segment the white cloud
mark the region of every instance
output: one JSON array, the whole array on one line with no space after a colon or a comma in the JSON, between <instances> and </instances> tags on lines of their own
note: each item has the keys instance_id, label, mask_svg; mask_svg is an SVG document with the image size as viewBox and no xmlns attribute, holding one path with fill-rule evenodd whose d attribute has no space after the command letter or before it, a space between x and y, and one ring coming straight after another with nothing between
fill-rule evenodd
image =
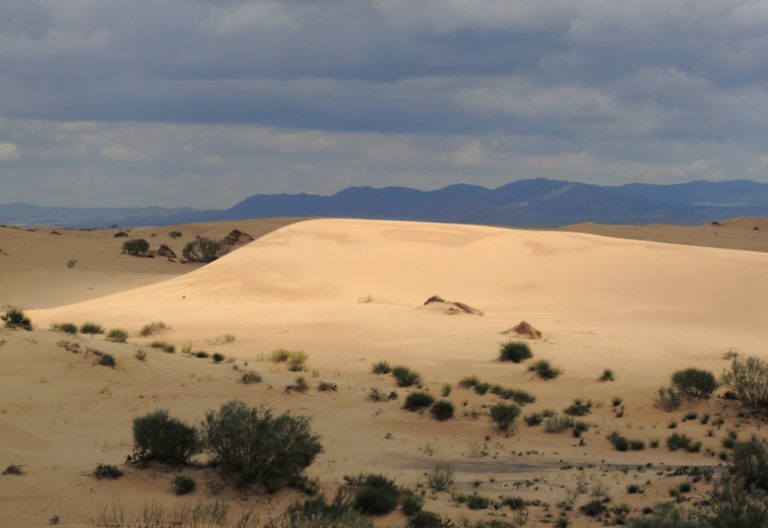
<instances>
[{"instance_id":1,"label":"white cloud","mask_svg":"<svg viewBox=\"0 0 768 528\"><path fill-rule=\"evenodd\" d=\"M0 160L12 160L20 158L21 156L19 148L14 143L6 142L0 142Z\"/></svg>"}]
</instances>

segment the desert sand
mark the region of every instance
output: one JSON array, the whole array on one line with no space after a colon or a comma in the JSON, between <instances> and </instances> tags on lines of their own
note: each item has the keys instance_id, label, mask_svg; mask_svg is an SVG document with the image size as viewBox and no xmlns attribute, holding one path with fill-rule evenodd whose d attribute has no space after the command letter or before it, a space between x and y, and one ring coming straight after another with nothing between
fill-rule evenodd
<instances>
[{"instance_id":1,"label":"desert sand","mask_svg":"<svg viewBox=\"0 0 768 528\"><path fill-rule=\"evenodd\" d=\"M722 415L727 423L721 428L681 419L688 409L667 413L653 407L653 395L675 369L694 366L722 373L726 351L765 357L768 254L761 250L737 250L681 244L684 231L673 230L675 244L563 231L539 231L428 223L324 219L266 224L239 222L235 226L260 238L203 267L118 254L122 239L112 239L113 231L0 231L0 303L25 307L37 329L0 331L0 465L20 464L25 475L0 477L0 526L44 526L54 514L67 526L85 526L107 506L135 510L154 500L170 506L188 500L224 500L234 509L253 508L264 516L301 496L289 489L275 495L220 486L215 475L199 469L183 469L203 483L191 498L175 498L169 483L173 474L157 468L142 471L125 465L126 477L114 482L96 481L90 474L97 463L121 464L131 449L131 418L159 407L194 423L208 410L234 398L311 417L325 450L309 471L330 495L345 475L373 471L387 474L403 485L415 485L436 462L448 462L456 471L456 490L492 497L519 496L544 503L530 508L527 526L548 526L557 515L557 504L586 482L576 504L589 500L591 491L606 491L614 503L637 508L668 498L669 488L687 478L670 474L680 466L718 467L721 441L729 427L747 435L757 427L720 399L696 407L700 414ZM529 391L538 398L522 412L564 408L576 398L591 399L596 407L584 420L593 425L581 442L568 433L548 434L519 420L513 435L497 434L486 413L498 399L456 386L467 375ZM410 389L398 389L391 377L371 374L371 363L383 359L418 370L433 395L450 382L457 417L444 423L402 409L399 402L368 402L366 396L372 387L400 392L400 402ZM497 362L498 346L509 338L501 332L525 319L543 332L543 340L528 340L536 359L547 359L564 371L557 379L542 382L520 365ZM159 320L172 327L162 340L228 356L223 364L149 348L150 339L137 336L140 327ZM108 343L100 337L65 337L46 330L51 323L92 321L130 331L129 344ZM297 375L267 359L276 348L300 349L308 353L306 395L282 391ZM509 509L471 511L443 493L427 499L426 507L455 519L512 518ZM676 430L703 442L701 453L670 452L663 446L671 419L680 422ZM115 370L95 365L93 356L69 353L55 344L64 338L115 355ZM644 441L661 440L660 448L617 453L605 437L614 430ZM434 294L478 308L484 314L449 313L423 302ZM186 235L223 236L234 224L177 226ZM158 243L181 244L166 238L172 228L132 231ZM259 370L265 382L247 386L237 382L243 368ZM402 526L402 513L376 519L378 526ZM337 383L338 393L317 392L319 380ZM610 401L620 395L626 412L617 418ZM574 511L571 526L590 526L590 519ZM606 367L616 372L616 382L597 381ZM629 483L643 484L644 494L626 495ZM703 496L707 485L697 483L692 494ZM138 348L148 352L146 362L134 358ZM70 257L79 261L72 270L64 265Z\"/></svg>"}]
</instances>

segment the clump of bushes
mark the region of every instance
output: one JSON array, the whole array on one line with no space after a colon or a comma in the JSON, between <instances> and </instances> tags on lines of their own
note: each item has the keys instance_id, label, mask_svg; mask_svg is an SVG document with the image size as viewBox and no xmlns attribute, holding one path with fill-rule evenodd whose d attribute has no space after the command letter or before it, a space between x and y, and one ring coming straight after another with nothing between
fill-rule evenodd
<instances>
[{"instance_id":1,"label":"clump of bushes","mask_svg":"<svg viewBox=\"0 0 768 528\"><path fill-rule=\"evenodd\" d=\"M562 370L554 367L551 364L548 360L539 360L529 367L529 371L534 372L540 379L544 380L548 380L556 378L562 373Z\"/></svg>"},{"instance_id":2,"label":"clump of bushes","mask_svg":"<svg viewBox=\"0 0 768 528\"><path fill-rule=\"evenodd\" d=\"M224 355L218 352L214 352L211 357L214 363L220 363L225 360L225 356Z\"/></svg>"},{"instance_id":3,"label":"clump of bushes","mask_svg":"<svg viewBox=\"0 0 768 528\"><path fill-rule=\"evenodd\" d=\"M688 368L674 373L671 378L672 384L683 396L688 401L692 401L708 400L714 391L718 388L718 384L714 375L708 371L696 368Z\"/></svg>"},{"instance_id":4,"label":"clump of bushes","mask_svg":"<svg viewBox=\"0 0 768 528\"><path fill-rule=\"evenodd\" d=\"M104 353L99 356L98 364L104 366L112 368L116 367L116 361L112 355L107 353Z\"/></svg>"},{"instance_id":5,"label":"clump of bushes","mask_svg":"<svg viewBox=\"0 0 768 528\"><path fill-rule=\"evenodd\" d=\"M525 422L529 426L533 426L540 425L544 420L544 418L548 418L554 416L554 411L546 409L542 411L533 413L524 417Z\"/></svg>"},{"instance_id":6,"label":"clump of bushes","mask_svg":"<svg viewBox=\"0 0 768 528\"><path fill-rule=\"evenodd\" d=\"M455 474L450 465L443 463L437 463L430 471L425 474L427 485L430 490L437 492L448 491L453 485L455 481Z\"/></svg>"},{"instance_id":7,"label":"clump of bushes","mask_svg":"<svg viewBox=\"0 0 768 528\"><path fill-rule=\"evenodd\" d=\"M629 450L636 451L645 449L645 443L641 440L629 440L617 432L612 432L607 438L616 450L624 452Z\"/></svg>"},{"instance_id":8,"label":"clump of bushes","mask_svg":"<svg viewBox=\"0 0 768 528\"><path fill-rule=\"evenodd\" d=\"M122 248L122 252L132 256L137 256L141 257L146 256L149 250L150 246L148 242L144 239L129 239L124 242Z\"/></svg>"},{"instance_id":9,"label":"clump of bushes","mask_svg":"<svg viewBox=\"0 0 768 528\"><path fill-rule=\"evenodd\" d=\"M463 388L468 389L473 387L480 383L479 377L475 376L469 376L463 378L459 381L458 385Z\"/></svg>"},{"instance_id":10,"label":"clump of bushes","mask_svg":"<svg viewBox=\"0 0 768 528\"><path fill-rule=\"evenodd\" d=\"M318 385L318 391L325 392L338 392L338 387L336 383L330 382L321 381Z\"/></svg>"},{"instance_id":11,"label":"clump of bushes","mask_svg":"<svg viewBox=\"0 0 768 528\"><path fill-rule=\"evenodd\" d=\"M105 464L98 464L94 470L93 475L96 479L100 480L104 479L115 480L123 476L123 472L120 469L113 465Z\"/></svg>"},{"instance_id":12,"label":"clump of bushes","mask_svg":"<svg viewBox=\"0 0 768 528\"><path fill-rule=\"evenodd\" d=\"M674 433L667 438L666 443L670 451L676 451L679 449L683 449L691 453L695 453L700 451L702 445L701 442L695 442L687 435L676 433Z\"/></svg>"},{"instance_id":13,"label":"clump of bushes","mask_svg":"<svg viewBox=\"0 0 768 528\"><path fill-rule=\"evenodd\" d=\"M209 358L209 354L205 351L201 350L202 351L198 351L195 353L195 357L201 359L205 359Z\"/></svg>"},{"instance_id":14,"label":"clump of bushes","mask_svg":"<svg viewBox=\"0 0 768 528\"><path fill-rule=\"evenodd\" d=\"M409 411L414 412L430 406L434 403L434 399L429 393L418 391L412 393L407 396L403 406L403 408Z\"/></svg>"},{"instance_id":15,"label":"clump of bushes","mask_svg":"<svg viewBox=\"0 0 768 528\"><path fill-rule=\"evenodd\" d=\"M381 515L389 513L396 509L399 501L400 491L394 481L382 475L376 475L372 474L362 478L362 486L355 495L354 504L356 509L366 514L375 515Z\"/></svg>"},{"instance_id":16,"label":"clump of bushes","mask_svg":"<svg viewBox=\"0 0 768 528\"><path fill-rule=\"evenodd\" d=\"M21 309L10 307L6 311L0 318L3 321L6 328L20 328L31 332L33 328L30 318L26 316L24 312Z\"/></svg>"},{"instance_id":17,"label":"clump of bushes","mask_svg":"<svg viewBox=\"0 0 768 528\"><path fill-rule=\"evenodd\" d=\"M738 357L734 359L730 368L723 375L723 381L732 394L734 399L738 401L750 411L764 417L768 416L768 362L755 356L751 356L744 359Z\"/></svg>"},{"instance_id":18,"label":"clump of bushes","mask_svg":"<svg viewBox=\"0 0 768 528\"><path fill-rule=\"evenodd\" d=\"M128 333L125 329L115 328L111 329L107 335L107 340L120 343L126 343L128 338Z\"/></svg>"},{"instance_id":19,"label":"clump of bushes","mask_svg":"<svg viewBox=\"0 0 768 528\"><path fill-rule=\"evenodd\" d=\"M289 364L289 370L294 371L300 371L304 369L304 365L309 356L304 351L298 350L294 351L283 349L277 349L272 352L271 357L272 361L277 363L286 362Z\"/></svg>"},{"instance_id":20,"label":"clump of bushes","mask_svg":"<svg viewBox=\"0 0 768 528\"><path fill-rule=\"evenodd\" d=\"M303 472L322 450L319 438L311 432L308 418L294 416L289 413L276 416L267 407L250 407L240 401L232 401L222 405L218 411L208 411L203 426L203 433L212 461L223 473L242 485L255 482L261 483L271 490L275 490L284 484L299 484L303 479Z\"/></svg>"},{"instance_id":21,"label":"clump of bushes","mask_svg":"<svg viewBox=\"0 0 768 528\"><path fill-rule=\"evenodd\" d=\"M533 355L528 344L523 342L510 341L501 345L499 352L499 359L502 361L510 361L514 363L519 363L533 357Z\"/></svg>"},{"instance_id":22,"label":"clump of bushes","mask_svg":"<svg viewBox=\"0 0 768 528\"><path fill-rule=\"evenodd\" d=\"M372 369L373 374L388 374L391 372L391 368L390 364L386 361L382 360L377 362L373 364Z\"/></svg>"},{"instance_id":23,"label":"clump of bushes","mask_svg":"<svg viewBox=\"0 0 768 528\"><path fill-rule=\"evenodd\" d=\"M139 334L143 337L147 337L155 335L164 333L170 330L170 327L161 321L157 321L151 323L145 324L141 329Z\"/></svg>"},{"instance_id":24,"label":"clump of bushes","mask_svg":"<svg viewBox=\"0 0 768 528\"><path fill-rule=\"evenodd\" d=\"M50 327L51 331L59 332L72 335L76 335L78 332L78 328L75 324L71 323L53 323Z\"/></svg>"},{"instance_id":25,"label":"clump of bushes","mask_svg":"<svg viewBox=\"0 0 768 528\"><path fill-rule=\"evenodd\" d=\"M520 389L507 388L500 385L490 385L489 390L492 394L496 395L505 400L511 400L520 405L523 405L535 402L535 396L528 392ZM481 384L474 386L477 387Z\"/></svg>"},{"instance_id":26,"label":"clump of bushes","mask_svg":"<svg viewBox=\"0 0 768 528\"><path fill-rule=\"evenodd\" d=\"M544 424L545 432L550 433L560 433L574 426L574 420L566 416L553 415L548 417Z\"/></svg>"},{"instance_id":27,"label":"clump of bushes","mask_svg":"<svg viewBox=\"0 0 768 528\"><path fill-rule=\"evenodd\" d=\"M572 416L579 416L579 417L588 415L591 411L593 405L591 400L587 400L575 399L573 403L569 406L565 408L563 412L567 415Z\"/></svg>"},{"instance_id":28,"label":"clump of bushes","mask_svg":"<svg viewBox=\"0 0 768 528\"><path fill-rule=\"evenodd\" d=\"M615 379L615 375L612 369L605 369L597 380L604 382L614 381Z\"/></svg>"},{"instance_id":29,"label":"clump of bushes","mask_svg":"<svg viewBox=\"0 0 768 528\"><path fill-rule=\"evenodd\" d=\"M149 346L153 348L161 350L166 353L175 353L175 345L164 341L153 341Z\"/></svg>"},{"instance_id":30,"label":"clump of bushes","mask_svg":"<svg viewBox=\"0 0 768 528\"><path fill-rule=\"evenodd\" d=\"M768 441L754 436L748 441L742 442L737 442L734 446L728 469L731 475L740 481L744 487L748 489L753 487L768 492Z\"/></svg>"},{"instance_id":31,"label":"clump of bushes","mask_svg":"<svg viewBox=\"0 0 768 528\"><path fill-rule=\"evenodd\" d=\"M262 376L257 372L253 371L249 371L243 373L241 377L240 382L244 384L248 384L261 383L262 381Z\"/></svg>"},{"instance_id":32,"label":"clump of bushes","mask_svg":"<svg viewBox=\"0 0 768 528\"><path fill-rule=\"evenodd\" d=\"M347 490L339 489L332 501L328 502L322 494L308 499L302 502L296 502L288 508L284 514L279 518L271 521L264 526L268 528L310 528L333 527L356 528L374 528L370 518L356 510Z\"/></svg>"},{"instance_id":33,"label":"clump of bushes","mask_svg":"<svg viewBox=\"0 0 768 528\"><path fill-rule=\"evenodd\" d=\"M226 253L226 249L222 242L204 237L200 237L187 243L182 251L183 256L187 261L191 262L208 263L218 259Z\"/></svg>"},{"instance_id":34,"label":"clump of bushes","mask_svg":"<svg viewBox=\"0 0 768 528\"><path fill-rule=\"evenodd\" d=\"M177 475L172 482L174 489L175 494L178 496L186 495L193 492L196 488L196 481L192 478L187 476L181 475Z\"/></svg>"},{"instance_id":35,"label":"clump of bushes","mask_svg":"<svg viewBox=\"0 0 768 528\"><path fill-rule=\"evenodd\" d=\"M421 382L421 378L419 374L403 366L397 366L392 369L392 374L396 380L398 387L409 387L415 385L419 385Z\"/></svg>"},{"instance_id":36,"label":"clump of bushes","mask_svg":"<svg viewBox=\"0 0 768 528\"><path fill-rule=\"evenodd\" d=\"M430 408L431 413L436 420L441 421L445 421L453 418L454 414L454 405L450 402L446 400L436 401Z\"/></svg>"},{"instance_id":37,"label":"clump of bushes","mask_svg":"<svg viewBox=\"0 0 768 528\"><path fill-rule=\"evenodd\" d=\"M520 414L521 411L519 406L514 404L508 404L500 403L492 406L490 409L490 415L493 422L500 431L504 432L508 431L513 424L515 420Z\"/></svg>"},{"instance_id":38,"label":"clump of bushes","mask_svg":"<svg viewBox=\"0 0 768 528\"><path fill-rule=\"evenodd\" d=\"M134 452L130 457L132 461L144 463L154 461L175 465L183 465L188 463L190 458L201 451L202 445L198 431L192 426L172 417L164 410L156 410L144 416L135 418L133 423Z\"/></svg>"},{"instance_id":39,"label":"clump of bushes","mask_svg":"<svg viewBox=\"0 0 768 528\"><path fill-rule=\"evenodd\" d=\"M104 333L104 328L100 325L96 323L88 321L82 324L80 328L80 333L85 334L91 335L102 334Z\"/></svg>"}]
</instances>

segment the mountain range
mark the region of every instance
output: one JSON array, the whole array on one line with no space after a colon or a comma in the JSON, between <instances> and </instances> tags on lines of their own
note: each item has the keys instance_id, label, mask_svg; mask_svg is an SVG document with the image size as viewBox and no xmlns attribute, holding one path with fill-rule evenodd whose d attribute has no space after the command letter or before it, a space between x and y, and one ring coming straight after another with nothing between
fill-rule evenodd
<instances>
[{"instance_id":1,"label":"mountain range","mask_svg":"<svg viewBox=\"0 0 768 528\"><path fill-rule=\"evenodd\" d=\"M276 217L342 217L468 223L510 226L551 227L584 222L619 224L637 224L662 223L693 225L733 216L768 216L768 184L749 180L701 181L670 185L637 183L615 186L608 186L539 178L521 180L493 189L467 184L455 184L431 192L404 187L350 187L330 196L307 194L256 194L227 209L196 210L191 208L146 207L142 208L100 208L46 207L22 203L0 204L0 223L29 225L38 224L78 227L133 226L167 225L194 222Z\"/></svg>"}]
</instances>

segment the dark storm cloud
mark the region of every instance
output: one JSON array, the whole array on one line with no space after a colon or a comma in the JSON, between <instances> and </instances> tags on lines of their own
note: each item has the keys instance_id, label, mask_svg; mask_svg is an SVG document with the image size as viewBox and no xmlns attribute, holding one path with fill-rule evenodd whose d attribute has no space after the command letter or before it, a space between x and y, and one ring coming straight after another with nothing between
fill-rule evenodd
<instances>
[{"instance_id":1,"label":"dark storm cloud","mask_svg":"<svg viewBox=\"0 0 768 528\"><path fill-rule=\"evenodd\" d=\"M260 190L331 191L348 184L395 183L432 187L460 180L496 185L517 177L544 175L590 181L663 180L728 177L765 178L768 115L768 0L645 0L631 3L602 0L47 0L5 0L0 3L0 129L0 202L25 196L23 179L80 186L86 168L106 195L118 188L146 186L150 176L166 182L194 181L202 174L227 183L230 193L217 193L224 200ZM292 133L304 139L322 137L335 146L322 151L280 151ZM273 136L264 149L242 140L242 134ZM181 203L201 203L191 192L168 194ZM401 156L394 158L375 152L378 144ZM179 136L195 143L184 152ZM174 139L158 132L173 130ZM201 176L199 191L209 183Z\"/></svg>"}]
</instances>

